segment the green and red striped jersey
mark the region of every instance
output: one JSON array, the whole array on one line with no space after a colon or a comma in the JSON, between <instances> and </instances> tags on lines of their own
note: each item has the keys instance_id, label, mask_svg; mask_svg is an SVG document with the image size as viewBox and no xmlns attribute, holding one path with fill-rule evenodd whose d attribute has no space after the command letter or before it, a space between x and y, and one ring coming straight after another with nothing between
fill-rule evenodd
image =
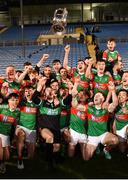
<instances>
[{"instance_id":1,"label":"green and red striped jersey","mask_svg":"<svg viewBox=\"0 0 128 180\"><path fill-rule=\"evenodd\" d=\"M88 126L88 135L91 136L99 136L108 131L107 128L108 117L109 115L108 111L105 109L96 109L95 106L88 106L87 112Z\"/></svg>"},{"instance_id":2,"label":"green and red striped jersey","mask_svg":"<svg viewBox=\"0 0 128 180\"><path fill-rule=\"evenodd\" d=\"M82 134L86 133L85 127L86 113L78 110L75 108L71 107L71 111L70 122L70 126L69 127L79 133L83 133Z\"/></svg>"},{"instance_id":3,"label":"green and red striped jersey","mask_svg":"<svg viewBox=\"0 0 128 180\"><path fill-rule=\"evenodd\" d=\"M128 113L124 113L123 110L123 108L122 107L118 105L118 107L116 109L115 114L115 118L116 130L121 130L124 126L128 125ZM128 104L126 104L125 107L128 111Z\"/></svg>"}]
</instances>

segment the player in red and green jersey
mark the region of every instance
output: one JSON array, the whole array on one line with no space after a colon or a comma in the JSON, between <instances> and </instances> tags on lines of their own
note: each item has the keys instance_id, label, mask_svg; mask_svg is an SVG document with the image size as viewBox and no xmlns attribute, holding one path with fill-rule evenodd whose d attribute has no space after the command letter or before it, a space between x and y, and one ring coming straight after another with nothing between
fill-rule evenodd
<instances>
[{"instance_id":1,"label":"player in red and green jersey","mask_svg":"<svg viewBox=\"0 0 128 180\"><path fill-rule=\"evenodd\" d=\"M63 87L65 88L66 86L68 88L69 81L70 83L71 81L68 77L67 70L65 68L61 67L59 73L60 71L60 87L64 88Z\"/></svg>"},{"instance_id":2,"label":"player in red and green jersey","mask_svg":"<svg viewBox=\"0 0 128 180\"><path fill-rule=\"evenodd\" d=\"M92 63L90 60L90 64L89 62L86 72L86 76L92 80L92 83L94 91L94 95L98 92L104 93L103 94L106 98L108 94L108 88L109 82L113 81L112 77L111 77L107 74L105 74L105 61L103 60L98 60L96 64L97 71L97 75L94 75L91 70L92 70Z\"/></svg>"},{"instance_id":3,"label":"player in red and green jersey","mask_svg":"<svg viewBox=\"0 0 128 180\"><path fill-rule=\"evenodd\" d=\"M107 50L104 51L102 57L102 59L104 59L106 63L106 71L108 71L112 74L113 67L117 61L121 61L121 57L118 51L116 49L115 51L116 43L116 42L114 38L110 38L107 42Z\"/></svg>"},{"instance_id":4,"label":"player in red and green jersey","mask_svg":"<svg viewBox=\"0 0 128 180\"><path fill-rule=\"evenodd\" d=\"M73 92L74 93L73 95L71 111L70 122L69 128L70 134L70 140L69 144L68 153L70 157L73 157L75 153L75 148L78 143L80 143L81 151L83 159L84 157L84 149L87 142L87 134L85 125L86 119L86 112L83 110L87 104L87 99L89 98L89 94L88 91L84 90L79 91L81 92L76 91L76 94ZM77 90L77 85L75 82L76 87ZM76 89L74 87L73 91Z\"/></svg>"},{"instance_id":5,"label":"player in red and green jersey","mask_svg":"<svg viewBox=\"0 0 128 180\"><path fill-rule=\"evenodd\" d=\"M111 159L111 157L108 151L108 147L109 149L111 145L116 145L118 142L118 137L113 134L109 132L108 133L107 125L109 118L109 112L113 112L116 107L118 103L117 97L115 92L115 88L113 83L112 82L109 86L109 89L112 95L112 103L110 104L104 109L102 106L105 99L102 93L100 92L96 93L94 97L94 105L88 106L87 109L88 128L87 135L88 133L88 142L85 151L85 160L89 160L93 155L99 143L101 143L105 146L104 150L105 156L107 159Z\"/></svg>"},{"instance_id":6,"label":"player in red and green jersey","mask_svg":"<svg viewBox=\"0 0 128 180\"><path fill-rule=\"evenodd\" d=\"M59 82L60 78L60 74L59 71L62 66L61 63L62 62L58 59L54 59L52 62L53 72L52 73L55 80L56 78Z\"/></svg>"},{"instance_id":7,"label":"player in red and green jersey","mask_svg":"<svg viewBox=\"0 0 128 180\"><path fill-rule=\"evenodd\" d=\"M21 86L19 82L16 81L15 76L16 73L15 68L13 65L9 65L6 69L6 78L2 80L1 81L1 86L0 84L1 88L1 92L4 97L6 97L11 93L16 93L20 94L20 90Z\"/></svg>"},{"instance_id":8,"label":"player in red and green jersey","mask_svg":"<svg viewBox=\"0 0 128 180\"><path fill-rule=\"evenodd\" d=\"M87 67L84 61L85 60L78 60L77 65L77 67L72 69L70 69L72 68L68 66L68 56L70 51L70 47L68 44L65 48L65 53L63 65L64 68L67 69L68 73L71 77L72 82L75 83L79 77L80 81L79 84L77 88L78 91L85 89L89 90L90 88L90 80L86 77L85 73L86 71L86 67Z\"/></svg>"},{"instance_id":9,"label":"player in red and green jersey","mask_svg":"<svg viewBox=\"0 0 128 180\"><path fill-rule=\"evenodd\" d=\"M25 87L24 96L25 98L22 99L20 103L20 116L17 127L16 126L16 131L15 133L17 137L17 143L18 155L18 159L17 168L19 169L23 169L24 167L23 161L22 158L22 154L25 142L26 142L27 146L28 154L28 159L32 159L34 155L36 142L36 121L37 109L37 105L34 104L31 99L34 92L34 88L31 86L27 86L29 87Z\"/></svg>"},{"instance_id":10,"label":"player in red and green jersey","mask_svg":"<svg viewBox=\"0 0 128 180\"><path fill-rule=\"evenodd\" d=\"M9 152L10 142L10 138L11 132L13 125L16 125L19 118L20 112L17 108L19 102L18 95L15 93L11 93L8 97L8 106L3 106L3 109L1 104L0 111L0 173L5 173L6 169L5 165L4 160L8 160L10 156L10 150Z\"/></svg>"},{"instance_id":11,"label":"player in red and green jersey","mask_svg":"<svg viewBox=\"0 0 128 180\"><path fill-rule=\"evenodd\" d=\"M114 84L117 86L121 84L121 79L124 72L123 69L123 63L120 61L116 63L113 68L113 76Z\"/></svg>"},{"instance_id":12,"label":"player in red and green jersey","mask_svg":"<svg viewBox=\"0 0 128 180\"><path fill-rule=\"evenodd\" d=\"M122 77L120 85L116 86L116 91L119 92L119 91L124 89L124 90L128 91L128 71L125 71L122 76Z\"/></svg>"},{"instance_id":13,"label":"player in red and green jersey","mask_svg":"<svg viewBox=\"0 0 128 180\"><path fill-rule=\"evenodd\" d=\"M126 143L128 136L128 101L127 103L128 97L128 92L125 90L121 90L120 92L119 90L118 97L118 101L119 103L115 111L115 119L113 127L113 131L118 135L119 139L119 148L122 153L125 153L127 149L127 141Z\"/></svg>"},{"instance_id":14,"label":"player in red and green jersey","mask_svg":"<svg viewBox=\"0 0 128 180\"><path fill-rule=\"evenodd\" d=\"M64 155L67 150L68 142L68 138L69 130L68 130L70 119L70 110L71 106L72 96L70 93L70 92L69 88L65 87L60 87L59 90L59 97L61 108L61 112L59 122L60 120L60 124L61 138L61 151L60 151L62 156L64 157Z\"/></svg>"},{"instance_id":15,"label":"player in red and green jersey","mask_svg":"<svg viewBox=\"0 0 128 180\"><path fill-rule=\"evenodd\" d=\"M87 90L91 89L90 88L89 84L90 86L90 80L86 77L85 73L86 69L86 65L84 61L83 60L79 60L77 63L77 69L73 69L72 72L72 82L75 83L79 77L79 80L80 78L79 84L77 88L78 91L86 89Z\"/></svg>"},{"instance_id":16,"label":"player in red and green jersey","mask_svg":"<svg viewBox=\"0 0 128 180\"><path fill-rule=\"evenodd\" d=\"M59 96L61 104L61 108L60 123L60 127L62 134L66 128L67 129L69 124L70 118L70 110L72 98L72 96L69 92L69 89L65 87L62 88L62 86L59 90ZM68 101L63 103L63 101L65 101L65 99Z\"/></svg>"},{"instance_id":17,"label":"player in red and green jersey","mask_svg":"<svg viewBox=\"0 0 128 180\"><path fill-rule=\"evenodd\" d=\"M106 63L106 71L109 71L112 75L113 71L112 71L115 64L116 63L122 59L121 56L117 50L115 50L116 46L116 40L114 38L110 38L109 40L108 38L107 45L107 49L103 52L102 57L102 59L104 59Z\"/></svg>"}]
</instances>

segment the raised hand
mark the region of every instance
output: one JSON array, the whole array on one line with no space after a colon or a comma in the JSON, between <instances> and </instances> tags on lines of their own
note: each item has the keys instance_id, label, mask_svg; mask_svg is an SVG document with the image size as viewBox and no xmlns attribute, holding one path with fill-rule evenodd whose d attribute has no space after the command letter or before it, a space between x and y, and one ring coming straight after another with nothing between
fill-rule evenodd
<instances>
[{"instance_id":1,"label":"raised hand","mask_svg":"<svg viewBox=\"0 0 128 180\"><path fill-rule=\"evenodd\" d=\"M70 51L70 45L66 45L64 49L65 51L65 53L69 53Z\"/></svg>"},{"instance_id":2,"label":"raised hand","mask_svg":"<svg viewBox=\"0 0 128 180\"><path fill-rule=\"evenodd\" d=\"M8 82L4 82L2 85L2 87L9 87L9 83Z\"/></svg>"},{"instance_id":3,"label":"raised hand","mask_svg":"<svg viewBox=\"0 0 128 180\"><path fill-rule=\"evenodd\" d=\"M46 83L47 79L46 77L42 76L43 77L39 77L39 79L38 84L42 85L42 86Z\"/></svg>"},{"instance_id":4,"label":"raised hand","mask_svg":"<svg viewBox=\"0 0 128 180\"><path fill-rule=\"evenodd\" d=\"M110 81L108 85L109 92L110 91L114 91L115 89L115 87L114 82Z\"/></svg>"},{"instance_id":5,"label":"raised hand","mask_svg":"<svg viewBox=\"0 0 128 180\"><path fill-rule=\"evenodd\" d=\"M26 70L28 74L33 68L32 65L30 65L25 67L25 72Z\"/></svg>"},{"instance_id":6,"label":"raised hand","mask_svg":"<svg viewBox=\"0 0 128 180\"><path fill-rule=\"evenodd\" d=\"M60 103L57 97L55 97L54 100L54 105L56 106L60 104Z\"/></svg>"},{"instance_id":7,"label":"raised hand","mask_svg":"<svg viewBox=\"0 0 128 180\"><path fill-rule=\"evenodd\" d=\"M37 64L38 67L42 67L40 66L49 58L49 54L43 54L43 55Z\"/></svg>"},{"instance_id":8,"label":"raised hand","mask_svg":"<svg viewBox=\"0 0 128 180\"><path fill-rule=\"evenodd\" d=\"M40 76L37 86L37 91L39 91L40 92L45 85L47 78L42 76L41 78Z\"/></svg>"},{"instance_id":9,"label":"raised hand","mask_svg":"<svg viewBox=\"0 0 128 180\"><path fill-rule=\"evenodd\" d=\"M44 62L45 61L49 58L49 54L43 54L43 57L41 58Z\"/></svg>"},{"instance_id":10,"label":"raised hand","mask_svg":"<svg viewBox=\"0 0 128 180\"><path fill-rule=\"evenodd\" d=\"M86 59L85 62L84 60L85 64L92 66L95 62L93 58L88 58L90 59Z\"/></svg>"}]
</instances>

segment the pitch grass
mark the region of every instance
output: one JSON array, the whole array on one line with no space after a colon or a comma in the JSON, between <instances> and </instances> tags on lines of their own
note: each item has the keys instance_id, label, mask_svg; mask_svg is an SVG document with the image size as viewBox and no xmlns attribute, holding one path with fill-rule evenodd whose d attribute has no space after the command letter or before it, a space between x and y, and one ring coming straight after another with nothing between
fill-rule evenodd
<instances>
[{"instance_id":1,"label":"pitch grass","mask_svg":"<svg viewBox=\"0 0 128 180\"><path fill-rule=\"evenodd\" d=\"M94 156L90 161L86 162L82 160L79 149L74 158L68 158L66 155L64 162L57 166L54 170L50 171L49 172L46 168L46 163L44 160L44 154L40 151L39 147L37 150L35 159L30 162L25 157L24 160L25 169L21 170L18 170L16 166L17 166L17 163L16 152L12 152L12 157L8 163L7 164L7 171L4 175L0 173L0 179L5 179L3 178L9 179L13 179L17 178L17 179L21 178L36 179L68 179L66 178L73 179L85 179L94 178L98 179L102 178L103 179L108 178L106 179L113 178L117 179L124 178L128 178L128 159L126 156L122 156L116 149L111 152L112 156L112 160L106 160L104 156L102 155L94 155Z\"/></svg>"}]
</instances>

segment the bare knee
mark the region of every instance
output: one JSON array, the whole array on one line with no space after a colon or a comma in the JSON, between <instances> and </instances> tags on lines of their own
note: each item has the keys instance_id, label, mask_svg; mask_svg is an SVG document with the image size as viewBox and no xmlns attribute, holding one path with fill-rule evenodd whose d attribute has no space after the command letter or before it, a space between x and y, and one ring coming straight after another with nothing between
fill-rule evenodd
<instances>
[{"instance_id":1,"label":"bare knee","mask_svg":"<svg viewBox=\"0 0 128 180\"><path fill-rule=\"evenodd\" d=\"M117 136L113 136L111 140L113 145L117 145L119 142L119 140Z\"/></svg>"},{"instance_id":2,"label":"bare knee","mask_svg":"<svg viewBox=\"0 0 128 180\"><path fill-rule=\"evenodd\" d=\"M60 144L55 144L52 146L54 146L53 150L54 152L58 152L60 149Z\"/></svg>"},{"instance_id":3,"label":"bare knee","mask_svg":"<svg viewBox=\"0 0 128 180\"><path fill-rule=\"evenodd\" d=\"M54 136L52 132L48 129L42 129L40 133L41 137L47 142L45 143L53 143L54 140Z\"/></svg>"},{"instance_id":4,"label":"bare knee","mask_svg":"<svg viewBox=\"0 0 128 180\"><path fill-rule=\"evenodd\" d=\"M25 132L23 130L19 130L17 134L18 140L19 141L24 141L25 139Z\"/></svg>"},{"instance_id":5,"label":"bare knee","mask_svg":"<svg viewBox=\"0 0 128 180\"><path fill-rule=\"evenodd\" d=\"M63 133L63 136L66 142L69 143L71 141L71 137L70 132L68 129L65 129Z\"/></svg>"}]
</instances>

